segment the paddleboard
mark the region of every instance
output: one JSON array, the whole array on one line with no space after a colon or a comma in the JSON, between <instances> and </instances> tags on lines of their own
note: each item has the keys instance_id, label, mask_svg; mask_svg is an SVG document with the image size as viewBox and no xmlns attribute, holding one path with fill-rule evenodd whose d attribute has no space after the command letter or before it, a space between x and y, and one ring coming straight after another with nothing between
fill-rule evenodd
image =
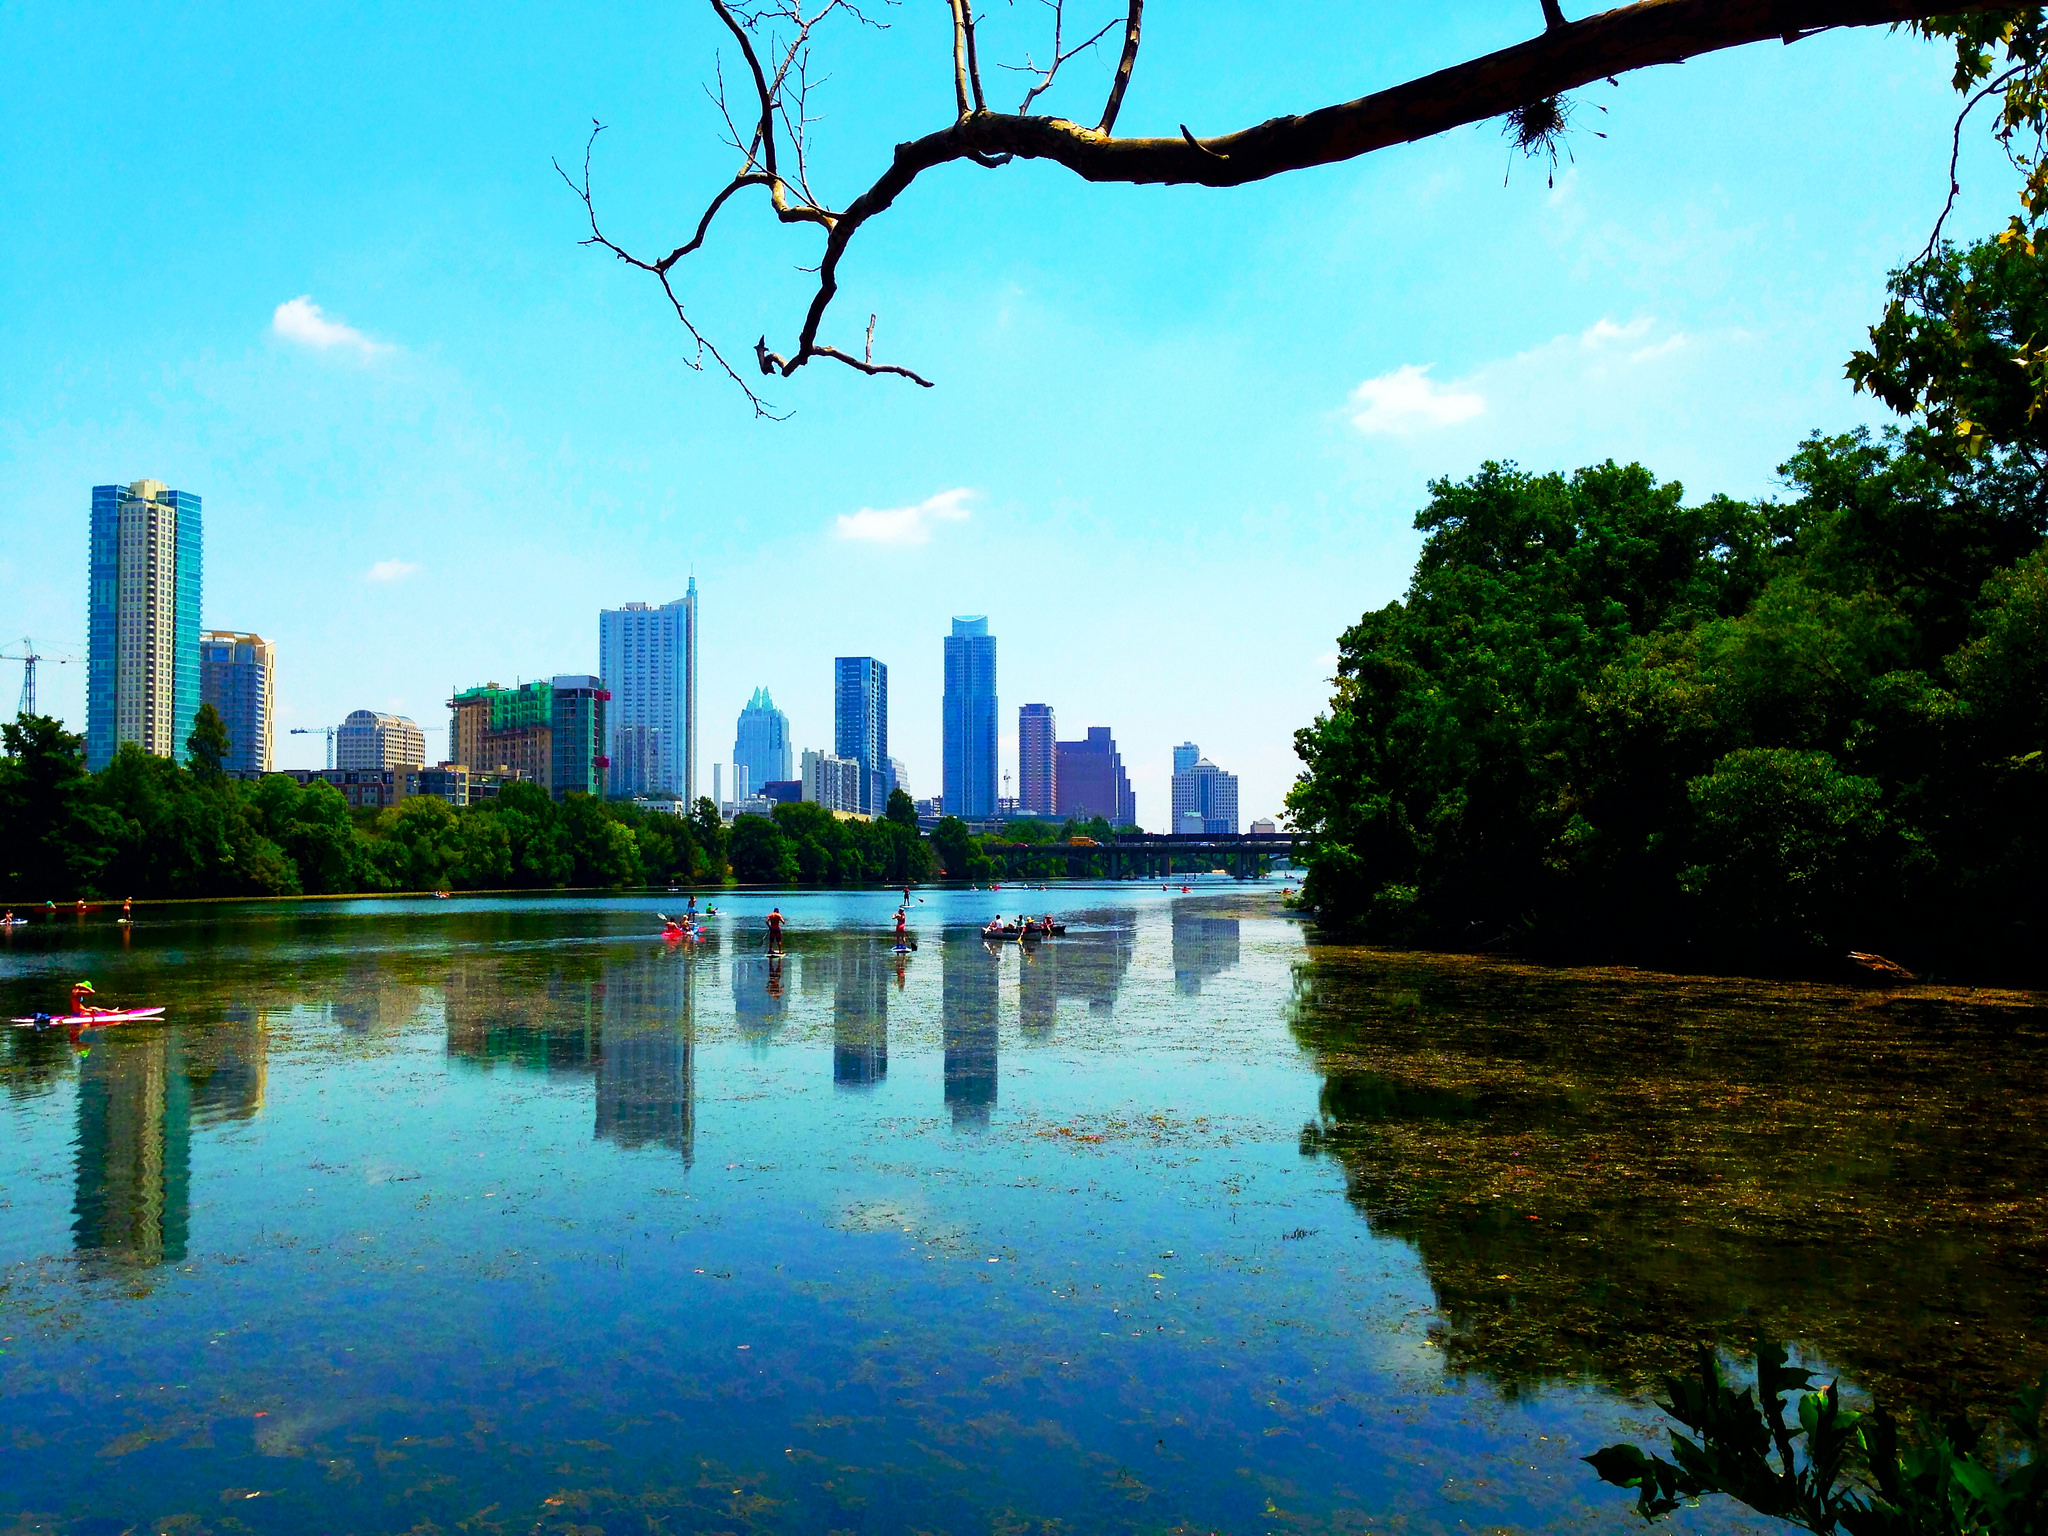
<instances>
[{"instance_id":1,"label":"paddleboard","mask_svg":"<svg viewBox=\"0 0 2048 1536\"><path fill-rule=\"evenodd\" d=\"M88 1026L155 1018L167 1012L163 1006L138 1009L112 1011L89 1015L80 1015L16 1017L10 1021L17 1026L41 1028L53 1027Z\"/></svg>"}]
</instances>

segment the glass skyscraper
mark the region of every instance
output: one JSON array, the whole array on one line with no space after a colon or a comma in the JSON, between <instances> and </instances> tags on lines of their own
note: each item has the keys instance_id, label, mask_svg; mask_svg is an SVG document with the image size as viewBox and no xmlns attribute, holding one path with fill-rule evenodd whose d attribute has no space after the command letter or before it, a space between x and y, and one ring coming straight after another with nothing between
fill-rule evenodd
<instances>
[{"instance_id":1,"label":"glass skyscraper","mask_svg":"<svg viewBox=\"0 0 2048 1536\"><path fill-rule=\"evenodd\" d=\"M202 702L214 705L227 730L230 746L224 765L230 771L254 775L268 773L272 767L273 739L274 647L259 635L224 631L207 631L200 636Z\"/></svg>"},{"instance_id":2,"label":"glass skyscraper","mask_svg":"<svg viewBox=\"0 0 2048 1536\"><path fill-rule=\"evenodd\" d=\"M943 754L942 802L948 814L981 821L995 816L997 795L997 648L984 616L955 617L944 647Z\"/></svg>"},{"instance_id":3,"label":"glass skyscraper","mask_svg":"<svg viewBox=\"0 0 2048 1536\"><path fill-rule=\"evenodd\" d=\"M862 768L862 812L877 816L885 810L889 789L888 688L886 665L871 657L839 657L835 659L835 756L857 760Z\"/></svg>"},{"instance_id":4,"label":"glass skyscraper","mask_svg":"<svg viewBox=\"0 0 2048 1536\"><path fill-rule=\"evenodd\" d=\"M182 759L201 701L200 618L202 583L202 499L146 478L126 486L108 485L93 487L89 540L87 765L96 771L108 765L122 741L133 741L153 755Z\"/></svg>"},{"instance_id":5,"label":"glass skyscraper","mask_svg":"<svg viewBox=\"0 0 2048 1536\"><path fill-rule=\"evenodd\" d=\"M733 787L733 799L761 794L765 783L790 781L794 776L787 715L774 705L768 689L757 688L738 718L733 760L737 772L744 775L744 788L737 781Z\"/></svg>"},{"instance_id":6,"label":"glass skyscraper","mask_svg":"<svg viewBox=\"0 0 2048 1536\"><path fill-rule=\"evenodd\" d=\"M600 674L603 688L610 693L603 755L610 760L610 793L623 796L678 796L691 805L696 800L698 593L692 576L684 597L658 607L636 602L600 613Z\"/></svg>"}]
</instances>

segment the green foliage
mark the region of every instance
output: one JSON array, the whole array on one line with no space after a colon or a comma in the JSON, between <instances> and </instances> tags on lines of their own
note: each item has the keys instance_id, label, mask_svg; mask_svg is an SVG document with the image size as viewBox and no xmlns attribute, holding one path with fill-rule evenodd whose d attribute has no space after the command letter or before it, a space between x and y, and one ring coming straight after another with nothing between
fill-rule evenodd
<instances>
[{"instance_id":1,"label":"green foliage","mask_svg":"<svg viewBox=\"0 0 2048 1536\"><path fill-rule=\"evenodd\" d=\"M1672 1378L1660 1407L1692 1433L1671 1432L1672 1462L1625 1444L1610 1445L1585 1458L1604 1482L1636 1492L1638 1513L1652 1522L1705 1495L1719 1494L1821 1536L1841 1530L1853 1536L1961 1536L1965 1533L2034 1533L2048 1521L2048 1484L2040 1459L2040 1422L2048 1381L2022 1392L2010 1413L2010 1429L2022 1453L2004 1458L1967 1424L1940 1428L1919 1420L1902 1440L1897 1422L1880 1408L1864 1414L1843 1407L1835 1384L1813 1391L1811 1373L1788 1366L1783 1348L1765 1341L1757 1347L1755 1388L1735 1392L1723 1377L1715 1352L1703 1348L1694 1378ZM1786 1394L1797 1394L1788 1420Z\"/></svg>"},{"instance_id":2,"label":"green foliage","mask_svg":"<svg viewBox=\"0 0 2048 1536\"><path fill-rule=\"evenodd\" d=\"M24 899L119 895L186 897L411 890L634 886L651 880L724 881L727 834L708 800L683 817L572 795L561 805L531 783L510 785L497 797L458 810L436 797L410 797L391 808L352 811L334 785L272 774L254 782L231 781L218 767L227 740L215 713L203 708L190 742L188 768L125 743L105 772L89 775L82 762L82 740L46 717L25 717L4 728L7 755L0 759L0 891Z\"/></svg>"},{"instance_id":3,"label":"green foliage","mask_svg":"<svg viewBox=\"0 0 2048 1536\"><path fill-rule=\"evenodd\" d=\"M1896 399L1922 414L1902 432L1808 438L1781 469L1790 496L1754 506L1717 498L1696 507L1637 465L1538 477L1492 463L1464 482L1438 481L1416 523L1427 535L1408 593L1344 634L1330 709L1296 737L1306 769L1288 801L1309 869L1303 899L1327 923L1383 941L1466 947L1512 944L1547 952L1724 967L1808 967L1853 948L1902 956L1911 965L2035 979L2047 963L2026 935L2048 917L2048 899L2024 869L2048 858L2048 652L2048 479L2032 467L2047 444L2019 405L1967 407L1987 427L1984 453L1956 454L1924 382ZM2005 311L2048 314L2048 280L2033 253L2023 274L1986 242L1965 259L2000 273Z\"/></svg>"},{"instance_id":4,"label":"green foliage","mask_svg":"<svg viewBox=\"0 0 2048 1536\"><path fill-rule=\"evenodd\" d=\"M929 880L937 870L932 845L919 838L913 814L910 824L887 818L876 821L842 820L813 802L776 805L772 817L741 816L731 828L731 860L734 877L742 883L851 885Z\"/></svg>"},{"instance_id":5,"label":"green foliage","mask_svg":"<svg viewBox=\"0 0 2048 1536\"><path fill-rule=\"evenodd\" d=\"M188 736L186 745L191 769L202 781L217 783L223 776L223 766L231 745L227 728L216 707L209 702L203 702L197 713L193 730Z\"/></svg>"},{"instance_id":6,"label":"green foliage","mask_svg":"<svg viewBox=\"0 0 2048 1536\"><path fill-rule=\"evenodd\" d=\"M908 793L900 788L891 788L885 812L885 819L892 823L915 830L919 824L914 802Z\"/></svg>"}]
</instances>

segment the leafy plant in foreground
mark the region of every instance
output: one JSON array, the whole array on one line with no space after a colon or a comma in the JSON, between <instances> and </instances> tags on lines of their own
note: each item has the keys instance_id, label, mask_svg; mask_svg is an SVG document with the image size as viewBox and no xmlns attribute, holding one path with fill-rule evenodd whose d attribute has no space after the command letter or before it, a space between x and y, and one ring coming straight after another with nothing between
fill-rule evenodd
<instances>
[{"instance_id":1,"label":"leafy plant in foreground","mask_svg":"<svg viewBox=\"0 0 2048 1536\"><path fill-rule=\"evenodd\" d=\"M1864 1414L1843 1407L1836 1383L1813 1391L1811 1372L1788 1366L1782 1346L1758 1344L1755 1387L1735 1391L1724 1378L1715 1352L1702 1348L1697 1379L1674 1378L1667 1383L1669 1399L1658 1406L1693 1433L1670 1432L1674 1463L1627 1444L1610 1445L1585 1458L1604 1482L1636 1492L1638 1513L1652 1522L1707 1494L1723 1494L1759 1512L1824 1536L1839 1530L1857 1536L2018 1536L2048 1530L2048 1478L2041 1473L2040 1426L2048 1379L2021 1393L2010 1414L2011 1429L2024 1454L2003 1457L1966 1423L1937 1427L1919 1419L1903 1439L1896 1420L1879 1406ZM1787 1419L1786 1394L1795 1394L1792 1422Z\"/></svg>"}]
</instances>

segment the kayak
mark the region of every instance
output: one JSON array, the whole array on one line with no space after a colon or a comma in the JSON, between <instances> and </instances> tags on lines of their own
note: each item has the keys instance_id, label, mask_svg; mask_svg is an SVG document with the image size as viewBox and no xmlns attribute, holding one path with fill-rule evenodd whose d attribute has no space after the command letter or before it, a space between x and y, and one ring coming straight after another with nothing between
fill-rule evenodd
<instances>
[{"instance_id":1,"label":"kayak","mask_svg":"<svg viewBox=\"0 0 2048 1536\"><path fill-rule=\"evenodd\" d=\"M85 1015L42 1015L12 1018L13 1025L35 1028L83 1026L91 1027L101 1024L158 1018L167 1011L163 1006L135 1009L117 1010Z\"/></svg>"}]
</instances>

